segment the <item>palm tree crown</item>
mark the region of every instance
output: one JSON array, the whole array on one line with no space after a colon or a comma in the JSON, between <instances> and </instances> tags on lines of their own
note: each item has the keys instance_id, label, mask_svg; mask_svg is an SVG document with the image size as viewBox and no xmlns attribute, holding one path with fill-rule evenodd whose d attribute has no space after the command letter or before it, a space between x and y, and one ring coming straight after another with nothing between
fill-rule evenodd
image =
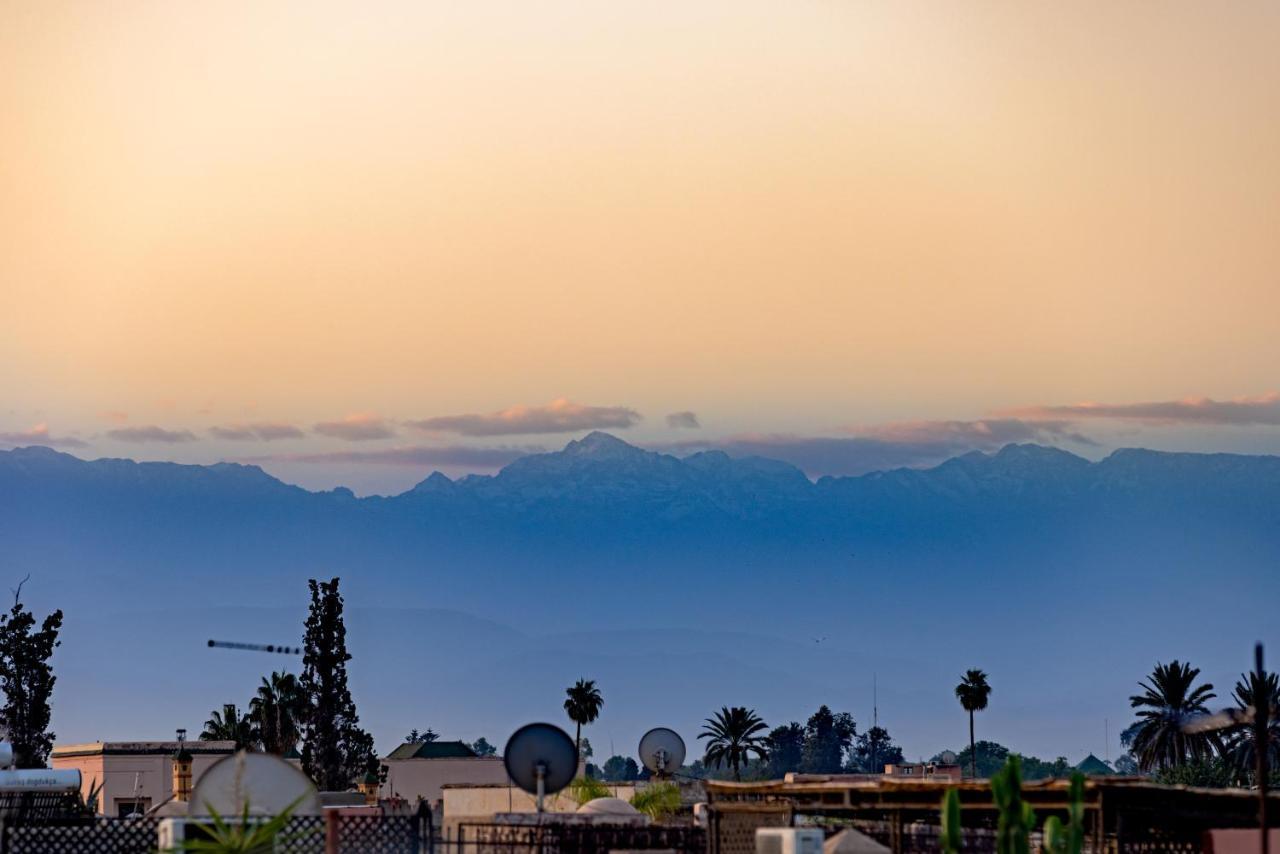
<instances>
[{"instance_id":1,"label":"palm tree crown","mask_svg":"<svg viewBox=\"0 0 1280 854\"><path fill-rule=\"evenodd\" d=\"M704 761L708 765L720 765L727 764L732 768L735 780L741 780L740 766L747 761L752 753L762 760L767 758L766 736L760 735L768 726L755 712L744 707L724 707L707 720L699 739L708 739Z\"/></svg>"},{"instance_id":2,"label":"palm tree crown","mask_svg":"<svg viewBox=\"0 0 1280 854\"><path fill-rule=\"evenodd\" d=\"M264 676L255 697L250 701L250 715L258 730L258 734L264 751L282 756L287 755L294 750L301 736L300 730L306 710L306 701L295 674L273 672L269 679Z\"/></svg>"},{"instance_id":3,"label":"palm tree crown","mask_svg":"<svg viewBox=\"0 0 1280 854\"><path fill-rule=\"evenodd\" d=\"M955 695L965 710L971 712L981 711L987 709L988 701L992 689L987 680L987 675L981 669L971 669L966 672L961 681L955 688Z\"/></svg>"},{"instance_id":4,"label":"palm tree crown","mask_svg":"<svg viewBox=\"0 0 1280 854\"><path fill-rule=\"evenodd\" d=\"M1260 685L1256 673L1243 674L1233 690L1233 697L1242 713L1257 707L1259 696L1267 698L1269 711L1267 722L1267 733L1265 738L1269 769L1280 768L1280 680L1274 672L1265 675ZM1232 765L1243 780L1249 780L1256 772L1258 741L1253 723L1237 727L1229 736L1228 754Z\"/></svg>"},{"instance_id":5,"label":"palm tree crown","mask_svg":"<svg viewBox=\"0 0 1280 854\"><path fill-rule=\"evenodd\" d=\"M579 679L574 686L566 689L567 698L563 706L568 716L576 725L575 746L581 756L581 726L594 722L598 718L603 705L603 700L594 680Z\"/></svg>"},{"instance_id":6,"label":"palm tree crown","mask_svg":"<svg viewBox=\"0 0 1280 854\"><path fill-rule=\"evenodd\" d=\"M979 669L969 669L955 689L955 695L969 715L971 770L971 776L976 777L977 759L974 720L975 712L983 710L987 707L991 688L987 681L986 673Z\"/></svg>"},{"instance_id":7,"label":"palm tree crown","mask_svg":"<svg viewBox=\"0 0 1280 854\"><path fill-rule=\"evenodd\" d=\"M1140 768L1145 771L1179 766L1189 761L1203 761L1224 748L1217 732L1184 732L1183 726L1190 717L1208 713L1206 702L1216 697L1211 683L1193 685L1201 670L1175 660L1167 665L1158 663L1147 681L1140 682L1143 693L1129 697L1132 708L1139 709L1132 744Z\"/></svg>"},{"instance_id":8,"label":"palm tree crown","mask_svg":"<svg viewBox=\"0 0 1280 854\"><path fill-rule=\"evenodd\" d=\"M241 715L235 703L224 704L221 713L217 710L212 711L199 738L205 741L234 741L237 749L245 749L253 747L258 740L250 715Z\"/></svg>"}]
</instances>

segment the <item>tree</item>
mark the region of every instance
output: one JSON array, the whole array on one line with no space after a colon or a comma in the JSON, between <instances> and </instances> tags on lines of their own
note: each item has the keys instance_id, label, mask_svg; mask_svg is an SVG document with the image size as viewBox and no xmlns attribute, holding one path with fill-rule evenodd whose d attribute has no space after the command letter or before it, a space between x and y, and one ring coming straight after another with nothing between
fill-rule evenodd
<instances>
[{"instance_id":1,"label":"tree","mask_svg":"<svg viewBox=\"0 0 1280 854\"><path fill-rule=\"evenodd\" d=\"M265 752L285 756L295 750L300 736L301 722L306 712L306 702L297 678L294 674L273 672L269 678L264 677L255 697L250 702L250 715L257 730L258 738Z\"/></svg>"},{"instance_id":2,"label":"tree","mask_svg":"<svg viewBox=\"0 0 1280 854\"><path fill-rule=\"evenodd\" d=\"M768 753L769 776L774 779L782 778L786 773L798 771L802 762L805 734L804 729L797 721L774 728L765 739L766 748Z\"/></svg>"},{"instance_id":3,"label":"tree","mask_svg":"<svg viewBox=\"0 0 1280 854\"><path fill-rule=\"evenodd\" d=\"M496 747L489 743L484 737L481 737L472 744L472 749L478 756L485 757L496 755L497 750Z\"/></svg>"},{"instance_id":4,"label":"tree","mask_svg":"<svg viewBox=\"0 0 1280 854\"><path fill-rule=\"evenodd\" d=\"M615 782L635 781L639 775L639 769L635 759L616 755L609 758L603 766L603 776L606 781Z\"/></svg>"},{"instance_id":5,"label":"tree","mask_svg":"<svg viewBox=\"0 0 1280 854\"><path fill-rule=\"evenodd\" d=\"M973 769L973 776L981 778L989 778L1000 771L1004 766L1010 753L1009 749L997 743L988 741L978 741L959 753L956 761L962 767L967 764Z\"/></svg>"},{"instance_id":6,"label":"tree","mask_svg":"<svg viewBox=\"0 0 1280 854\"><path fill-rule=\"evenodd\" d=\"M901 747L895 744L885 728L874 726L866 732L858 735L851 757L850 770L856 773L883 774L885 764L903 764L903 753Z\"/></svg>"},{"instance_id":7,"label":"tree","mask_svg":"<svg viewBox=\"0 0 1280 854\"><path fill-rule=\"evenodd\" d=\"M404 738L405 742L418 744L436 742L440 736L429 728L420 733L417 729L412 729L408 735Z\"/></svg>"},{"instance_id":8,"label":"tree","mask_svg":"<svg viewBox=\"0 0 1280 854\"><path fill-rule=\"evenodd\" d=\"M1141 776L1141 771L1136 760L1131 753L1126 752L1115 760L1114 765L1115 770L1118 775L1127 776Z\"/></svg>"},{"instance_id":9,"label":"tree","mask_svg":"<svg viewBox=\"0 0 1280 854\"><path fill-rule=\"evenodd\" d=\"M591 744L587 738L581 738L579 750L581 756L583 760L590 759L594 754L594 752Z\"/></svg>"},{"instance_id":10,"label":"tree","mask_svg":"<svg viewBox=\"0 0 1280 854\"><path fill-rule=\"evenodd\" d=\"M204 728L199 737L202 741L234 741L236 749L252 749L258 742L258 736L255 730L252 717L248 714L241 714L234 703L223 704L222 710L211 711L210 717L204 724Z\"/></svg>"},{"instance_id":11,"label":"tree","mask_svg":"<svg viewBox=\"0 0 1280 854\"><path fill-rule=\"evenodd\" d=\"M51 715L50 702L55 680L50 662L53 650L61 644L58 638L64 616L59 609L45 617L37 631L34 615L23 607L20 600L21 583L14 592L14 603L9 613L0 617L0 687L5 697L4 705L0 707L0 723L6 730L13 749L14 760L19 768L45 768L56 734L48 731Z\"/></svg>"},{"instance_id":12,"label":"tree","mask_svg":"<svg viewBox=\"0 0 1280 854\"><path fill-rule=\"evenodd\" d=\"M1269 710L1265 740L1268 768L1275 770L1280 769L1280 682L1275 672L1264 675L1260 682L1257 673L1242 674L1235 686L1233 696L1240 712L1244 713L1265 702ZM1256 783L1258 743L1254 724L1244 724L1234 728L1228 737L1227 756L1239 779Z\"/></svg>"},{"instance_id":13,"label":"tree","mask_svg":"<svg viewBox=\"0 0 1280 854\"><path fill-rule=\"evenodd\" d=\"M1130 697L1131 707L1137 709L1138 727L1132 738L1133 749L1141 769L1147 771L1171 768L1192 761L1199 762L1209 759L1224 749L1218 732L1184 732L1183 725L1190 717L1208 713L1206 702L1216 696L1211 683L1194 686L1199 669L1175 660L1167 665L1158 663L1148 680L1139 683L1142 693Z\"/></svg>"},{"instance_id":14,"label":"tree","mask_svg":"<svg viewBox=\"0 0 1280 854\"><path fill-rule=\"evenodd\" d=\"M844 764L844 757L856 733L856 724L849 713L833 713L825 704L810 717L806 724L801 770L807 773L822 774L839 774Z\"/></svg>"},{"instance_id":15,"label":"tree","mask_svg":"<svg viewBox=\"0 0 1280 854\"><path fill-rule=\"evenodd\" d=\"M594 680L579 679L576 684L566 690L567 698L564 703L564 708L570 719L576 723L575 747L581 757L581 726L594 722L598 717L603 704L602 695L596 687Z\"/></svg>"},{"instance_id":16,"label":"tree","mask_svg":"<svg viewBox=\"0 0 1280 854\"><path fill-rule=\"evenodd\" d=\"M734 779L741 781L741 766L753 753L762 760L767 759L767 750L764 737L759 734L768 726L755 712L744 707L723 707L714 717L706 719L704 728L697 738L708 739L704 760L709 765L728 765L733 771Z\"/></svg>"},{"instance_id":17,"label":"tree","mask_svg":"<svg viewBox=\"0 0 1280 854\"><path fill-rule=\"evenodd\" d=\"M303 671L300 684L308 706L303 738L302 767L322 791L345 791L379 769L371 735L359 727L355 705L348 688L346 663L351 659L345 645L345 628L342 615L343 601L339 593L339 578L326 582L309 581L311 601L309 614L305 624Z\"/></svg>"},{"instance_id":18,"label":"tree","mask_svg":"<svg viewBox=\"0 0 1280 854\"><path fill-rule=\"evenodd\" d=\"M955 695L969 715L971 759L971 776L977 777L974 723L974 713L987 708L991 688L987 681L987 675L980 669L969 669L955 689Z\"/></svg>"}]
</instances>

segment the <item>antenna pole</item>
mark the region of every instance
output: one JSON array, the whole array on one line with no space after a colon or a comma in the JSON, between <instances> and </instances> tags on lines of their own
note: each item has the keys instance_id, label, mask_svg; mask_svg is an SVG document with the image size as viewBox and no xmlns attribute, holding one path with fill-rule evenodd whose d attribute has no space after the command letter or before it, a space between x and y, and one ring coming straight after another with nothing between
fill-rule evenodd
<instances>
[{"instance_id":1,"label":"antenna pole","mask_svg":"<svg viewBox=\"0 0 1280 854\"><path fill-rule=\"evenodd\" d=\"M1260 850L1261 854L1269 854L1268 821L1268 748L1270 701L1263 658L1263 645L1259 642L1255 646L1255 671L1253 681L1254 731L1254 747L1256 755L1256 770L1259 804Z\"/></svg>"},{"instance_id":2,"label":"antenna pole","mask_svg":"<svg viewBox=\"0 0 1280 854\"><path fill-rule=\"evenodd\" d=\"M873 671L873 729L878 728L878 691L877 674ZM869 739L872 753L871 760L871 773L876 774L882 772L877 763L878 755L878 751L876 743L874 739Z\"/></svg>"}]
</instances>

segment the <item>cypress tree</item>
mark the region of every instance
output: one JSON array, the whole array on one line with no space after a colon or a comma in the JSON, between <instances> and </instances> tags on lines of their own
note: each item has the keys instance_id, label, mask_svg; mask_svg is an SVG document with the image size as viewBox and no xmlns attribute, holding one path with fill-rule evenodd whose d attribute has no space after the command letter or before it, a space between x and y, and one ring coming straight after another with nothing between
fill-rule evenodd
<instances>
[{"instance_id":1,"label":"cypress tree","mask_svg":"<svg viewBox=\"0 0 1280 854\"><path fill-rule=\"evenodd\" d=\"M300 686L306 701L305 721L302 760L303 768L321 790L345 792L378 767L372 737L359 727L355 705L348 688L346 663L352 659L345 645L345 628L342 615L343 601L338 590L339 578L327 582L309 581L311 599L310 610L305 626L303 670Z\"/></svg>"}]
</instances>

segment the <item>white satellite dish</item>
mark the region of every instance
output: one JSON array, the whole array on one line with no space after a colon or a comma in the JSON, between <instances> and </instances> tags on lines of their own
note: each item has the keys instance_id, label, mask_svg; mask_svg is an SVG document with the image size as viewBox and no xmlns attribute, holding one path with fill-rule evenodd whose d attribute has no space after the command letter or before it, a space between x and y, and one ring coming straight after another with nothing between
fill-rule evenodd
<instances>
[{"instance_id":1,"label":"white satellite dish","mask_svg":"<svg viewBox=\"0 0 1280 854\"><path fill-rule=\"evenodd\" d=\"M660 778L670 777L684 763L686 748L682 738L674 730L664 727L657 727L646 732L640 741L638 749L639 757L644 765L651 773Z\"/></svg>"},{"instance_id":2,"label":"white satellite dish","mask_svg":"<svg viewBox=\"0 0 1280 854\"><path fill-rule=\"evenodd\" d=\"M202 774L191 795L188 811L189 816L208 816L214 809L219 815L229 818L243 814L247 803L250 816L275 816L292 807L292 815L320 815L320 801L314 785L300 769L273 754L240 752L217 761Z\"/></svg>"}]
</instances>

